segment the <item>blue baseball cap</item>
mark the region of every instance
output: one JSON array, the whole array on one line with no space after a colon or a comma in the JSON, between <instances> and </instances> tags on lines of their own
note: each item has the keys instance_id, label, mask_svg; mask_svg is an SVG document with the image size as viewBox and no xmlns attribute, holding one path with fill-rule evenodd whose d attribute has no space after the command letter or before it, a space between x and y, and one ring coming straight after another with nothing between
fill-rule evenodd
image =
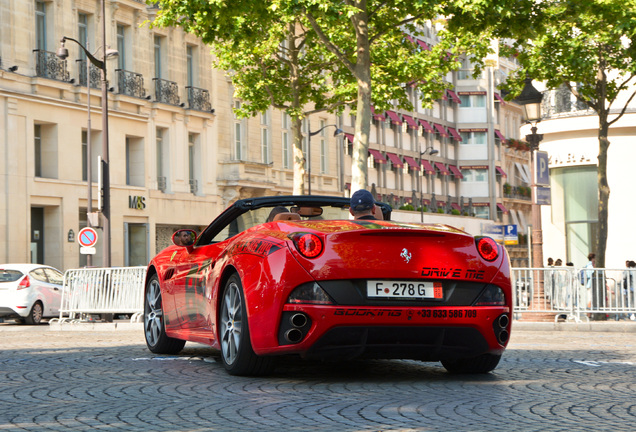
<instances>
[{"instance_id":1,"label":"blue baseball cap","mask_svg":"<svg viewBox=\"0 0 636 432\"><path fill-rule=\"evenodd\" d=\"M355 192L351 197L350 206L355 211L363 211L372 209L375 204L372 194L366 190L362 189Z\"/></svg>"}]
</instances>

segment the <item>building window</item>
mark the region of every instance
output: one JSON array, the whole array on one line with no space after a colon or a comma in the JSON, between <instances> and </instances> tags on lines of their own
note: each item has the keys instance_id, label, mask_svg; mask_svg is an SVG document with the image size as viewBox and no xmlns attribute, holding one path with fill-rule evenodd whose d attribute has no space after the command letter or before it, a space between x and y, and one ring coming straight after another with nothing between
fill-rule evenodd
<instances>
[{"instance_id":1,"label":"building window","mask_svg":"<svg viewBox=\"0 0 636 432\"><path fill-rule=\"evenodd\" d=\"M263 163L270 163L271 156L270 145L269 132L270 134L269 125L269 120L270 118L268 110L260 114L261 142L261 159Z\"/></svg>"},{"instance_id":2,"label":"building window","mask_svg":"<svg viewBox=\"0 0 636 432\"><path fill-rule=\"evenodd\" d=\"M199 192L199 165L198 161L200 160L200 136L191 132L188 136L188 176L191 193L196 194Z\"/></svg>"},{"instance_id":3,"label":"building window","mask_svg":"<svg viewBox=\"0 0 636 432\"><path fill-rule=\"evenodd\" d=\"M194 86L194 48L191 44L186 47L186 56L187 82L186 86Z\"/></svg>"},{"instance_id":4,"label":"building window","mask_svg":"<svg viewBox=\"0 0 636 432\"><path fill-rule=\"evenodd\" d=\"M125 251L125 266L146 266L149 259L149 229L148 224L140 223L124 223Z\"/></svg>"},{"instance_id":5,"label":"building window","mask_svg":"<svg viewBox=\"0 0 636 432\"><path fill-rule=\"evenodd\" d=\"M126 35L126 27L118 23L117 28L117 50L119 54L118 57L118 68L126 71L126 39L125 35Z\"/></svg>"},{"instance_id":6,"label":"building window","mask_svg":"<svg viewBox=\"0 0 636 432\"><path fill-rule=\"evenodd\" d=\"M162 55L163 37L156 35L154 37L154 66L155 78L163 78Z\"/></svg>"},{"instance_id":7,"label":"building window","mask_svg":"<svg viewBox=\"0 0 636 432\"><path fill-rule=\"evenodd\" d=\"M487 136L486 132L466 132L460 131L461 136L462 140L460 143L462 145L483 145L487 144Z\"/></svg>"},{"instance_id":8,"label":"building window","mask_svg":"<svg viewBox=\"0 0 636 432\"><path fill-rule=\"evenodd\" d=\"M78 40L84 47L88 47L88 19L86 14L82 13L78 13ZM79 49L79 56L80 60L85 61L86 59L86 55L84 50Z\"/></svg>"},{"instance_id":9,"label":"building window","mask_svg":"<svg viewBox=\"0 0 636 432\"><path fill-rule=\"evenodd\" d=\"M245 119L239 118L236 111L234 111L234 159L237 160L243 160L245 156L245 138L246 132ZM234 101L234 110L239 110L241 107L241 101Z\"/></svg>"},{"instance_id":10,"label":"building window","mask_svg":"<svg viewBox=\"0 0 636 432\"><path fill-rule=\"evenodd\" d=\"M168 189L168 158L169 160L168 148L167 135L165 130L161 128L156 128L156 165L158 189L164 192Z\"/></svg>"},{"instance_id":11,"label":"building window","mask_svg":"<svg viewBox=\"0 0 636 432\"><path fill-rule=\"evenodd\" d=\"M35 7L36 27L36 49L41 50L47 50L47 18L46 5L44 1L36 1Z\"/></svg>"},{"instance_id":12,"label":"building window","mask_svg":"<svg viewBox=\"0 0 636 432\"><path fill-rule=\"evenodd\" d=\"M327 156L327 139L325 126L326 124L325 120L320 120L320 128L322 129L320 135L320 171L322 174L326 174L328 170Z\"/></svg>"},{"instance_id":13,"label":"building window","mask_svg":"<svg viewBox=\"0 0 636 432\"><path fill-rule=\"evenodd\" d=\"M461 172L464 177L460 180L463 182L474 182L472 183L487 182L488 180L488 169L462 169Z\"/></svg>"},{"instance_id":14,"label":"building window","mask_svg":"<svg viewBox=\"0 0 636 432\"><path fill-rule=\"evenodd\" d=\"M52 125L34 124L34 174L36 177L51 178L58 178L58 166L57 168L58 154L56 132L56 126Z\"/></svg>"},{"instance_id":15,"label":"building window","mask_svg":"<svg viewBox=\"0 0 636 432\"><path fill-rule=\"evenodd\" d=\"M143 138L130 137L126 137L126 184L132 186L138 186L143 187L145 184L145 170L144 157L145 155Z\"/></svg>"},{"instance_id":16,"label":"building window","mask_svg":"<svg viewBox=\"0 0 636 432\"><path fill-rule=\"evenodd\" d=\"M282 152L283 158L282 163L284 169L290 169L292 166L292 156L293 154L291 146L290 133L289 129L291 121L289 116L286 112L282 112L282 122L281 120L282 128Z\"/></svg>"},{"instance_id":17,"label":"building window","mask_svg":"<svg viewBox=\"0 0 636 432\"><path fill-rule=\"evenodd\" d=\"M481 94L479 95L459 95L460 100L461 100L460 104L460 108L486 108L486 94Z\"/></svg>"}]
</instances>

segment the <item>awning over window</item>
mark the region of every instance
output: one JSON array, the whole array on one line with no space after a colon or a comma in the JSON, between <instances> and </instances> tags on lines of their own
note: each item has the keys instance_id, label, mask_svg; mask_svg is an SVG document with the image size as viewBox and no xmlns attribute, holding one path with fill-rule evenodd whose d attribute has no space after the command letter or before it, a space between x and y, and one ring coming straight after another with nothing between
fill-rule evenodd
<instances>
[{"instance_id":1,"label":"awning over window","mask_svg":"<svg viewBox=\"0 0 636 432\"><path fill-rule=\"evenodd\" d=\"M448 127L448 132L449 130L450 134L454 140L459 141L461 142L462 140L461 136L454 128L450 127Z\"/></svg>"},{"instance_id":2,"label":"awning over window","mask_svg":"<svg viewBox=\"0 0 636 432\"><path fill-rule=\"evenodd\" d=\"M506 143L506 139L500 131L495 129L495 135L500 139L502 143Z\"/></svg>"},{"instance_id":3,"label":"awning over window","mask_svg":"<svg viewBox=\"0 0 636 432\"><path fill-rule=\"evenodd\" d=\"M407 34L404 34L405 39L409 41L413 44L415 45L416 43L415 39L411 36Z\"/></svg>"},{"instance_id":4,"label":"awning over window","mask_svg":"<svg viewBox=\"0 0 636 432\"><path fill-rule=\"evenodd\" d=\"M501 203L497 203L497 205L498 209L504 213L507 213L508 211L506 207L502 204Z\"/></svg>"},{"instance_id":5,"label":"awning over window","mask_svg":"<svg viewBox=\"0 0 636 432\"><path fill-rule=\"evenodd\" d=\"M423 128L429 133L434 133L434 130L432 126L427 121L422 119L418 119L418 121Z\"/></svg>"},{"instance_id":6,"label":"awning over window","mask_svg":"<svg viewBox=\"0 0 636 432\"><path fill-rule=\"evenodd\" d=\"M459 104L460 102L461 104L461 100L454 91L450 90L447 90L448 95L449 95L454 102Z\"/></svg>"},{"instance_id":7,"label":"awning over window","mask_svg":"<svg viewBox=\"0 0 636 432\"><path fill-rule=\"evenodd\" d=\"M451 207L456 210L461 211L461 206L460 208L459 204L455 203L451 203Z\"/></svg>"},{"instance_id":8,"label":"awning over window","mask_svg":"<svg viewBox=\"0 0 636 432\"><path fill-rule=\"evenodd\" d=\"M373 156L375 161L379 163L385 164L386 162L386 158L384 157L380 151L372 149L368 149L369 153Z\"/></svg>"},{"instance_id":9,"label":"awning over window","mask_svg":"<svg viewBox=\"0 0 636 432\"><path fill-rule=\"evenodd\" d=\"M506 173L501 167L497 166L496 167L496 171L503 177L507 177L507 175Z\"/></svg>"},{"instance_id":10,"label":"awning over window","mask_svg":"<svg viewBox=\"0 0 636 432\"><path fill-rule=\"evenodd\" d=\"M502 97L497 93L494 93L494 95L495 99L503 105L507 104L506 103Z\"/></svg>"},{"instance_id":11,"label":"awning over window","mask_svg":"<svg viewBox=\"0 0 636 432\"><path fill-rule=\"evenodd\" d=\"M421 162L422 168L423 166L424 173L429 174L434 174L435 172L434 168L433 167L430 163L429 161L422 159Z\"/></svg>"},{"instance_id":12,"label":"awning over window","mask_svg":"<svg viewBox=\"0 0 636 432\"><path fill-rule=\"evenodd\" d=\"M402 121L397 114L398 113L392 112L394 111L387 110L386 113L393 123L400 125L402 124Z\"/></svg>"},{"instance_id":13,"label":"awning over window","mask_svg":"<svg viewBox=\"0 0 636 432\"><path fill-rule=\"evenodd\" d=\"M520 175L521 180L525 183L529 185L531 183L530 180L529 176L524 168L526 167L521 164L522 163L516 162L515 161L515 165Z\"/></svg>"},{"instance_id":14,"label":"awning over window","mask_svg":"<svg viewBox=\"0 0 636 432\"><path fill-rule=\"evenodd\" d=\"M419 39L417 39L417 42L420 47L425 50L430 51L431 49L429 45L424 41Z\"/></svg>"},{"instance_id":15,"label":"awning over window","mask_svg":"<svg viewBox=\"0 0 636 432\"><path fill-rule=\"evenodd\" d=\"M434 122L434 126L437 131L440 135L444 137L448 137L449 136L448 134L442 125L435 123Z\"/></svg>"},{"instance_id":16,"label":"awning over window","mask_svg":"<svg viewBox=\"0 0 636 432\"><path fill-rule=\"evenodd\" d=\"M401 168L403 167L403 163L401 159L399 158L397 154L391 153L387 153L387 155L389 159L393 165L399 168Z\"/></svg>"},{"instance_id":17,"label":"awning over window","mask_svg":"<svg viewBox=\"0 0 636 432\"><path fill-rule=\"evenodd\" d=\"M513 224L517 225L518 227L518 232L522 233L521 229L517 215L515 210L511 209L510 208L509 213L512 218Z\"/></svg>"},{"instance_id":18,"label":"awning over window","mask_svg":"<svg viewBox=\"0 0 636 432\"><path fill-rule=\"evenodd\" d=\"M404 120L407 124L409 128L416 129L418 129L419 126L418 125L414 118L408 115L402 115L402 116Z\"/></svg>"},{"instance_id":19,"label":"awning over window","mask_svg":"<svg viewBox=\"0 0 636 432\"><path fill-rule=\"evenodd\" d=\"M375 107L371 106L372 116L374 120L380 121L384 121L385 119L385 118L384 114L380 114L376 113L374 108Z\"/></svg>"},{"instance_id":20,"label":"awning over window","mask_svg":"<svg viewBox=\"0 0 636 432\"><path fill-rule=\"evenodd\" d=\"M457 167L453 165L449 165L448 167L454 176L460 179L463 179L463 176L461 172Z\"/></svg>"},{"instance_id":21,"label":"awning over window","mask_svg":"<svg viewBox=\"0 0 636 432\"><path fill-rule=\"evenodd\" d=\"M448 175L450 174L449 172L442 162L435 162L436 169L437 168L440 172L440 173L444 175Z\"/></svg>"},{"instance_id":22,"label":"awning over window","mask_svg":"<svg viewBox=\"0 0 636 432\"><path fill-rule=\"evenodd\" d=\"M519 210L518 213L520 223L521 227L521 232L525 233L527 230L527 223L523 211Z\"/></svg>"},{"instance_id":23,"label":"awning over window","mask_svg":"<svg viewBox=\"0 0 636 432\"><path fill-rule=\"evenodd\" d=\"M404 156L404 159L407 164L414 170L420 171L420 168L417 162L412 157L408 156Z\"/></svg>"},{"instance_id":24,"label":"awning over window","mask_svg":"<svg viewBox=\"0 0 636 432\"><path fill-rule=\"evenodd\" d=\"M345 139L351 143L353 143L354 139L354 134L344 133Z\"/></svg>"}]
</instances>

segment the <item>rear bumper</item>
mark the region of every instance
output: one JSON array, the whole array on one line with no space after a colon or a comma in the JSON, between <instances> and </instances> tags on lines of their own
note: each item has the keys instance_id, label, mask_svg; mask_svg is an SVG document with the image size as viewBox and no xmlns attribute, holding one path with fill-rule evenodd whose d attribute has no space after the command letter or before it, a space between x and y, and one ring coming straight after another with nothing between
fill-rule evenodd
<instances>
[{"instance_id":1,"label":"rear bumper","mask_svg":"<svg viewBox=\"0 0 636 432\"><path fill-rule=\"evenodd\" d=\"M509 340L510 328L510 307L446 307L428 308L416 307L380 308L353 306L286 305L280 321L277 346L263 347L253 341L255 352L261 355L290 354L295 353L304 357L346 359L358 357L381 358L407 358L434 361L446 359L469 358L485 353L502 354ZM295 327L292 317L300 313L307 317L306 324Z\"/></svg>"},{"instance_id":2,"label":"rear bumper","mask_svg":"<svg viewBox=\"0 0 636 432\"><path fill-rule=\"evenodd\" d=\"M14 309L10 307L2 306L0 306L0 317L5 318L17 318L25 316L29 313L28 309L26 307L24 310L20 309Z\"/></svg>"}]
</instances>

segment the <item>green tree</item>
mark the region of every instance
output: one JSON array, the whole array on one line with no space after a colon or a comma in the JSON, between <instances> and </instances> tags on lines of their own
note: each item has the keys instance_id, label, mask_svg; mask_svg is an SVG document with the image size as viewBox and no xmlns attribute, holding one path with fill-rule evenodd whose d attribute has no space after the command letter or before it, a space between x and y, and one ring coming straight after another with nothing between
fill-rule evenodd
<instances>
[{"instance_id":1,"label":"green tree","mask_svg":"<svg viewBox=\"0 0 636 432\"><path fill-rule=\"evenodd\" d=\"M154 23L160 26L181 26L185 30L198 36L211 47L216 58L216 66L222 70L230 71L235 96L244 102L236 112L239 117L249 117L265 111L271 106L287 113L291 120L294 177L293 194L305 194L305 162L302 147L302 120L311 114L326 110L333 110L347 102L332 84L331 78L323 72L335 68L333 56L313 43L314 33L308 30L296 16L282 15L279 10L267 7L267 2L257 2L240 0L229 3L221 2L203 2L188 0L160 0L161 9Z\"/></svg>"},{"instance_id":2,"label":"green tree","mask_svg":"<svg viewBox=\"0 0 636 432\"><path fill-rule=\"evenodd\" d=\"M598 161L598 236L595 241L596 264L604 268L608 231L609 198L610 192L607 174L607 158L610 142L608 138L609 128L621 118L636 95L634 84L636 73L636 0L549 0L541 2L531 2L524 0L497 20L493 20L493 9L483 8L475 1L472 8L452 11L457 25L461 25L466 30L482 32L488 26L496 36L503 38L514 38L517 42L501 49L511 54L516 52L522 67L518 75L509 80L509 87L519 93L526 74L536 80L545 82L548 88L555 89L565 85L580 103L593 110L598 116L598 140L599 144Z\"/></svg>"},{"instance_id":3,"label":"green tree","mask_svg":"<svg viewBox=\"0 0 636 432\"><path fill-rule=\"evenodd\" d=\"M412 108L407 96L406 88L409 83L416 83L425 106L438 98L448 85L444 80L447 73L459 67L457 56L467 50L478 56L485 55L488 47L488 38L465 38L459 33L453 34L445 31L442 25L438 26L440 41L429 50L416 47L405 37L406 33L419 37L427 22L443 23L438 19L443 11L444 1L436 0L425 1L419 0L345 0L341 1L325 0L271 0L275 7L287 10L290 15L302 15L309 23L318 36L319 40L341 63L340 73L352 77L356 84L356 101L354 111L356 115L352 170L352 190L367 188L367 161L371 116L371 103L381 110L390 106L390 101L396 101L398 106L408 109Z\"/></svg>"},{"instance_id":4,"label":"green tree","mask_svg":"<svg viewBox=\"0 0 636 432\"><path fill-rule=\"evenodd\" d=\"M353 111L356 115L352 176L352 189L367 188L367 161L372 101L380 111L391 106L389 101L397 101L399 106L411 109L407 91L409 84L416 84L424 102L430 104L449 85L443 80L448 72L459 67L456 57L468 47L481 55L485 54L488 44L487 38L468 39L440 30L441 41L428 50L410 42L405 33L419 37L426 22L437 19L440 11L439 0L395 0L388 2L384 0L272 0L265 2L238 0L232 2L189 0L159 0L161 9L154 24L162 26L180 26L212 46L219 59L218 66L234 70L233 80L236 95L249 102L239 114L246 115L263 110L269 104L287 110L294 121L295 166L301 165L300 122L308 113L322 109L332 110L345 103L354 103ZM296 37L300 33L305 38L296 45L304 57L294 64L289 50L290 57L282 58L278 47L283 40ZM329 75L319 75L317 66L322 67ZM298 194L297 177L295 169L294 190Z\"/></svg>"}]
</instances>

